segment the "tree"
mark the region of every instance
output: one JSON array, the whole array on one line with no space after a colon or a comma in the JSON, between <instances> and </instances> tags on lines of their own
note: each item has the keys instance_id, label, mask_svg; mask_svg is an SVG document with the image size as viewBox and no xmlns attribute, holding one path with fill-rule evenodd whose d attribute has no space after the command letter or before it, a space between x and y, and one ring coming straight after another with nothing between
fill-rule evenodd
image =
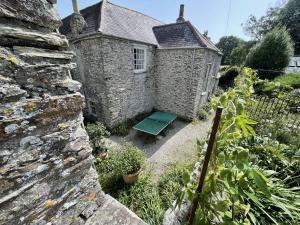
<instances>
[{"instance_id":1,"label":"tree","mask_svg":"<svg viewBox=\"0 0 300 225\"><path fill-rule=\"evenodd\" d=\"M234 48L230 55L229 60L230 65L237 66L242 66L245 62L247 56L250 50L256 42L254 41L249 41L247 42L243 42L238 45L238 47Z\"/></svg>"},{"instance_id":2,"label":"tree","mask_svg":"<svg viewBox=\"0 0 300 225\"><path fill-rule=\"evenodd\" d=\"M278 20L280 24L286 26L291 37L295 44L295 54L300 54L300 0L289 0L287 4L282 8L279 14Z\"/></svg>"},{"instance_id":3,"label":"tree","mask_svg":"<svg viewBox=\"0 0 300 225\"><path fill-rule=\"evenodd\" d=\"M258 74L262 79L267 78L271 79L278 75L282 74L282 71L288 66L290 59L293 54L293 44L290 36L285 27L277 27L273 29L273 30L266 34L262 40L252 48L247 56L245 65L258 70Z\"/></svg>"},{"instance_id":4,"label":"tree","mask_svg":"<svg viewBox=\"0 0 300 225\"><path fill-rule=\"evenodd\" d=\"M233 36L223 36L216 45L221 51L222 51L223 55L221 63L223 65L229 63L228 61L228 57L229 57L233 49L237 47L241 41L241 39L237 37Z\"/></svg>"},{"instance_id":5,"label":"tree","mask_svg":"<svg viewBox=\"0 0 300 225\"><path fill-rule=\"evenodd\" d=\"M262 18L257 18L253 15L250 15L246 23L242 25L245 33L256 40L260 40L266 33L274 28L278 23L278 17L280 12L280 8L276 7L272 8L272 7L267 10L267 11L266 15L261 17Z\"/></svg>"},{"instance_id":6,"label":"tree","mask_svg":"<svg viewBox=\"0 0 300 225\"><path fill-rule=\"evenodd\" d=\"M269 8L265 16L260 17L262 18L257 18L251 14L250 16L245 24L242 24L245 33L250 36L256 40L260 40L264 35L272 29L277 26L285 26L287 29L291 37L295 44L295 54L300 54L300 0L288 0L287 3L280 7Z\"/></svg>"}]
</instances>

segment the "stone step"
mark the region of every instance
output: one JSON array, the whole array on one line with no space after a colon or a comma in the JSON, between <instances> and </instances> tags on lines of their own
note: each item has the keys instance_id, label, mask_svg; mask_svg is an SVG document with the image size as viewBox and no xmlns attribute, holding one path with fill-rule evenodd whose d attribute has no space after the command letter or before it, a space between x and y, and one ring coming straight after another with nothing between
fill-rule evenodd
<instances>
[{"instance_id":1,"label":"stone step","mask_svg":"<svg viewBox=\"0 0 300 225\"><path fill-rule=\"evenodd\" d=\"M109 195L106 195L106 200L103 206L96 211L86 222L85 225L147 225L147 223L146 223L142 220L135 214L123 205Z\"/></svg>"}]
</instances>

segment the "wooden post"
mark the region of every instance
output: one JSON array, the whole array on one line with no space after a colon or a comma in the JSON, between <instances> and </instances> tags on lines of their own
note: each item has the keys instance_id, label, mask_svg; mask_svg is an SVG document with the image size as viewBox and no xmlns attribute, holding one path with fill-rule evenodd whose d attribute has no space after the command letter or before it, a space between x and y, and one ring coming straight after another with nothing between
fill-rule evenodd
<instances>
[{"instance_id":1,"label":"wooden post","mask_svg":"<svg viewBox=\"0 0 300 225\"><path fill-rule=\"evenodd\" d=\"M197 210L199 203L199 196L197 195L201 194L205 179L209 164L210 159L212 154L215 141L220 121L223 109L222 107L218 107L216 113L214 120L212 129L210 137L208 144L206 153L203 166L201 172L201 173L198 185L196 192L196 196L193 201L189 219L189 224L192 225L194 220L196 210Z\"/></svg>"}]
</instances>

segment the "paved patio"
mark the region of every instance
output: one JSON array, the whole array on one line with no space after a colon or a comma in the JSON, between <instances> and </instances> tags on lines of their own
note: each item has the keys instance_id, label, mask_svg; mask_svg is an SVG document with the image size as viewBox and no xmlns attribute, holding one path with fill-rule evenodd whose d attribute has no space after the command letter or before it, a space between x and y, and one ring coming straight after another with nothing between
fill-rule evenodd
<instances>
[{"instance_id":1,"label":"paved patio","mask_svg":"<svg viewBox=\"0 0 300 225\"><path fill-rule=\"evenodd\" d=\"M146 152L147 156L147 164L149 170L153 176L153 180L157 181L161 174L169 168L175 165L189 165L193 163L197 160L196 139L206 138L212 124L213 115L211 115L207 121L200 121L189 123L178 119L171 124L167 129L164 135L156 137L145 134L132 129L126 137L110 136L108 144L113 146L122 143L123 140L128 141Z\"/></svg>"}]
</instances>

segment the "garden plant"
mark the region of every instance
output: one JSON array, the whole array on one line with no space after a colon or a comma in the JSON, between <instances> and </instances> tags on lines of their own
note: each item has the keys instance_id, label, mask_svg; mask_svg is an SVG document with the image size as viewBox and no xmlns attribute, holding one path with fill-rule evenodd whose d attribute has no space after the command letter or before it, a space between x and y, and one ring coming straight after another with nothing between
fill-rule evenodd
<instances>
[{"instance_id":1,"label":"garden plant","mask_svg":"<svg viewBox=\"0 0 300 225\"><path fill-rule=\"evenodd\" d=\"M189 173L187 171L183 176L183 180L186 185L177 201L179 207L183 198L190 200L198 197L200 204L194 220L194 224L244 224L290 224L295 225L300 223L299 190L298 182L291 182L299 179L299 158L295 157L298 153L289 151L290 146L284 147L274 140L270 143L260 141L265 139L255 132L256 126L256 122L250 119L249 114L247 110L254 101L253 95L254 91L253 86L255 82L255 74L251 69L243 68L240 74L235 81L235 87L230 89L220 97L212 100L213 107L222 106L224 109L218 132L218 134L213 155L210 164L210 169L206 177L204 189L199 196L195 191L196 187L195 182L191 182ZM293 162L287 158L288 154L292 154L295 158L293 158ZM263 148L259 146L263 143ZM289 172L283 173L288 170Z\"/></svg>"}]
</instances>

